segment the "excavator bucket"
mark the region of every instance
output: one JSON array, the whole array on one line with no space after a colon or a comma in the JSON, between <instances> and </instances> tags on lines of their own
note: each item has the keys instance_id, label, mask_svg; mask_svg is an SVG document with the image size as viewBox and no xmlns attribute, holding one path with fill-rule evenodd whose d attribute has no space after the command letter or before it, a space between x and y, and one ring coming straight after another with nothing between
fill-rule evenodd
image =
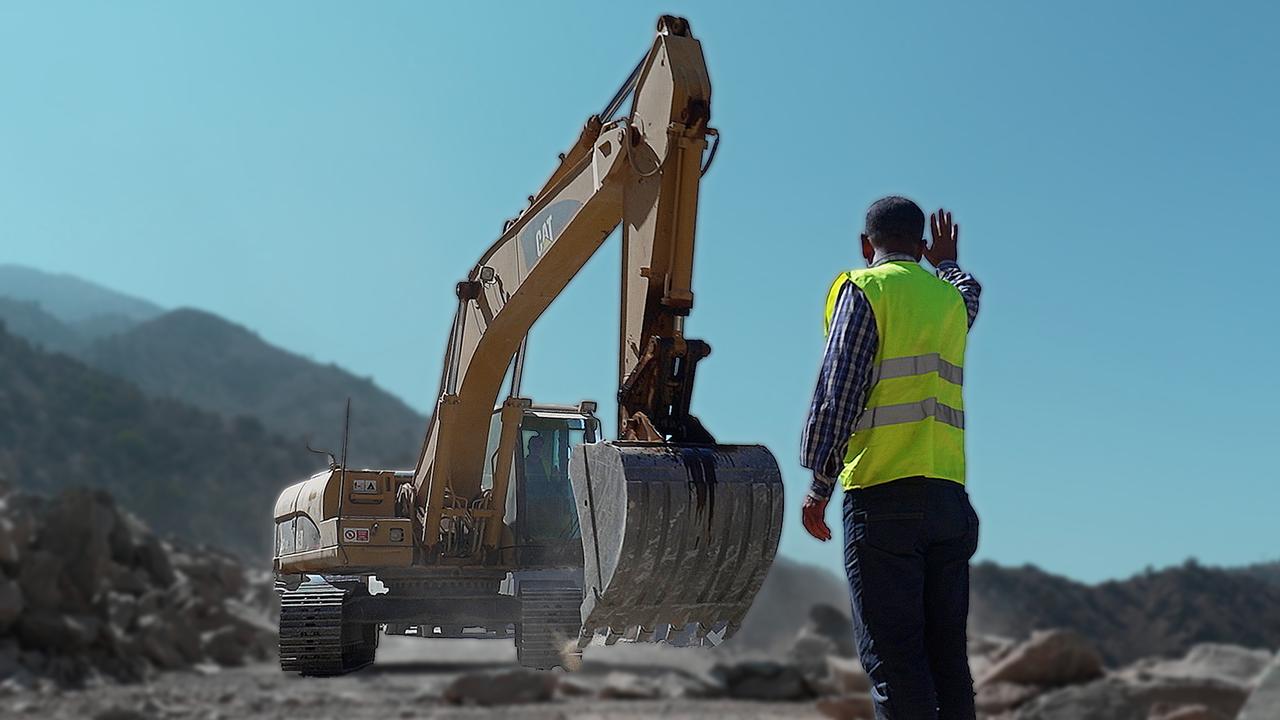
<instances>
[{"instance_id":1,"label":"excavator bucket","mask_svg":"<svg viewBox=\"0 0 1280 720\"><path fill-rule=\"evenodd\" d=\"M600 632L608 645L619 640L665 642L681 645L718 644L733 634L740 626L774 559L782 528L784 494L780 471L772 454L763 446L684 445L630 442L603 442L581 445L571 454L570 473L582 530L585 584L580 644L585 646Z\"/></svg>"}]
</instances>

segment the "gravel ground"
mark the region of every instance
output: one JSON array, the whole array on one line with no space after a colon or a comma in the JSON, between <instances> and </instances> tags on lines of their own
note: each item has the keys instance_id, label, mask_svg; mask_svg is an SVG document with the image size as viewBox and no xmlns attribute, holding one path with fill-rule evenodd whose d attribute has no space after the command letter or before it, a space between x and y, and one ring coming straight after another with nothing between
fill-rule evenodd
<instances>
[{"instance_id":1,"label":"gravel ground","mask_svg":"<svg viewBox=\"0 0 1280 720\"><path fill-rule=\"evenodd\" d=\"M543 704L494 708L459 707L446 704L441 698L442 689L461 673L514 667L514 652L509 643L498 641L435 641L385 637L377 665L353 675L339 678L314 679L282 674L275 665L260 665L203 673L169 673L142 685L110 685L74 691L10 691L0 698L0 718L45 718L52 720L158 720L186 718L203 720L328 719L351 720L409 718L520 718L541 719L733 717L737 720L804 720L821 717L809 703L772 704L716 700L603 701L591 699L567 699ZM579 679L588 680L619 670L646 676L704 674L716 660L718 652L642 646L590 649Z\"/></svg>"}]
</instances>

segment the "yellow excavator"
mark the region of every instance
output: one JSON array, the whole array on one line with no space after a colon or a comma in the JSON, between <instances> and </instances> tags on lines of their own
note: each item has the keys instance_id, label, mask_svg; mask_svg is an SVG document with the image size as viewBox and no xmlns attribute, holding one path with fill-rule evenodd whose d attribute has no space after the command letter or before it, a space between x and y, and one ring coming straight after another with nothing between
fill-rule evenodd
<instances>
[{"instance_id":1,"label":"yellow excavator","mask_svg":"<svg viewBox=\"0 0 1280 720\"><path fill-rule=\"evenodd\" d=\"M513 638L522 666L574 669L593 641L664 642L675 645L717 645L737 631L775 557L783 520L783 486L777 462L763 445L720 445L690 411L695 369L711 348L682 332L694 299L691 285L699 186L720 140L710 123L711 89L701 47L683 18L662 16L651 48L601 113L592 117L545 184L456 287L457 307L447 344L437 403L414 471L350 470L343 461L283 491L276 502L274 568L281 605L279 639L281 668L307 675L340 675L372 663L381 633L433 638ZM594 402L560 405L536 404L520 394L528 331L619 224L622 240L617 440L604 440Z\"/></svg>"}]
</instances>

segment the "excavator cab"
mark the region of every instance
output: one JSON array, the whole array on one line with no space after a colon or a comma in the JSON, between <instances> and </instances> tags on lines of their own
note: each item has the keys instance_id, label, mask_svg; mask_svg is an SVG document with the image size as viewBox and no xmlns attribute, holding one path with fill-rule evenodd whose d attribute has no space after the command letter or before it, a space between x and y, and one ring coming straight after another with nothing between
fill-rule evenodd
<instances>
[{"instance_id":1,"label":"excavator cab","mask_svg":"<svg viewBox=\"0 0 1280 720\"><path fill-rule=\"evenodd\" d=\"M518 567L581 567L583 559L580 523L569 473L570 457L585 443L594 443L600 435L598 418L578 407L555 407L541 406L527 409L521 418L504 521L510 530ZM490 434L490 474L495 466L500 434L500 414L495 412Z\"/></svg>"}]
</instances>

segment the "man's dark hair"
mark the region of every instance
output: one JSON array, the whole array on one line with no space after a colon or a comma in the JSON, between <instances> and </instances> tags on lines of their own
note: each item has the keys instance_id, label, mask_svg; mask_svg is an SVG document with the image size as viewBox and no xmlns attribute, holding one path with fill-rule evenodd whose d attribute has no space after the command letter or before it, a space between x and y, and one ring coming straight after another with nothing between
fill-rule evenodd
<instances>
[{"instance_id":1,"label":"man's dark hair","mask_svg":"<svg viewBox=\"0 0 1280 720\"><path fill-rule=\"evenodd\" d=\"M918 250L924 235L925 217L920 207L910 199L900 196L889 196L876 201L870 207L866 216L865 234L869 237L872 246L879 250L894 252L914 252Z\"/></svg>"}]
</instances>

